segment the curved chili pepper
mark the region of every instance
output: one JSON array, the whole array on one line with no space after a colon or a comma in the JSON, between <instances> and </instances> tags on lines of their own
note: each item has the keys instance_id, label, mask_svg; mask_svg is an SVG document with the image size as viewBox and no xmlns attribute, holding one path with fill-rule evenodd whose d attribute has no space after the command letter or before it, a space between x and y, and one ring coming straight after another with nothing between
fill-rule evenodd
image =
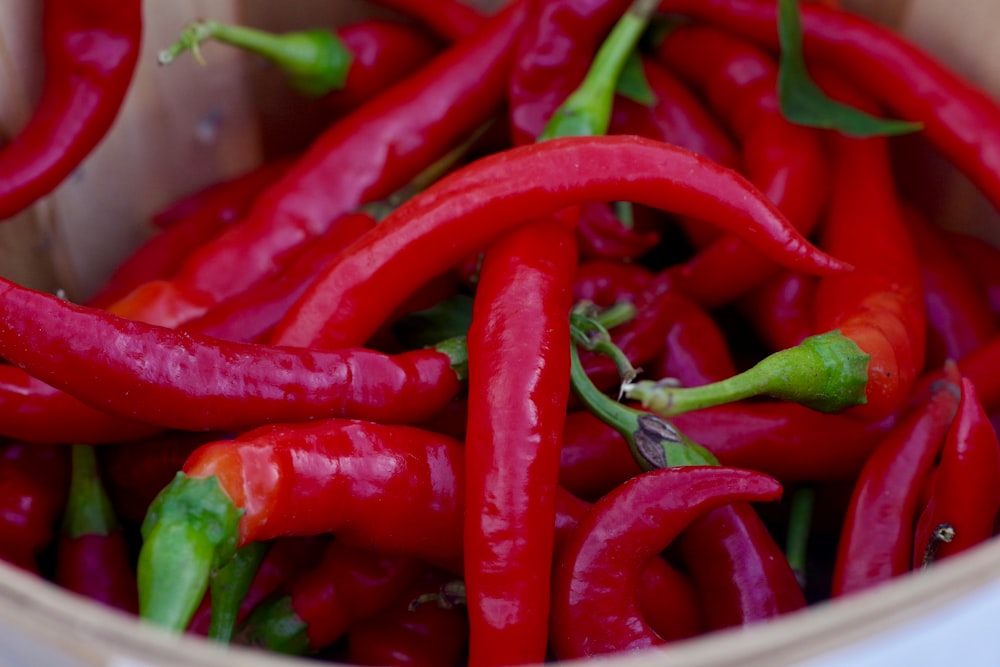
<instances>
[{"instance_id":1,"label":"curved chili pepper","mask_svg":"<svg viewBox=\"0 0 1000 667\"><path fill-rule=\"evenodd\" d=\"M466 655L469 627L463 606L436 602L440 590L454 582L454 575L432 567L408 590L383 611L374 617L354 624L347 634L347 642L345 662L356 665L411 667L442 667L459 664Z\"/></svg>"},{"instance_id":2,"label":"curved chili pepper","mask_svg":"<svg viewBox=\"0 0 1000 667\"><path fill-rule=\"evenodd\" d=\"M511 45L526 18L522 0L517 0L491 19L475 36L450 48L403 80L329 127L276 183L262 192L245 218L209 244L196 250L167 286L152 287L155 298L122 315L142 320L144 311L167 313L171 319L157 323L174 326L202 314L212 305L242 291L275 271L280 257L322 232L343 214L364 203L389 196L490 118L501 104L512 51Z\"/></svg>"},{"instance_id":3,"label":"curved chili pepper","mask_svg":"<svg viewBox=\"0 0 1000 667\"><path fill-rule=\"evenodd\" d=\"M739 303L740 309L751 325L756 336L771 350L780 350L798 345L815 330L812 317L818 281L816 277L798 272L782 271L743 296Z\"/></svg>"},{"instance_id":4,"label":"curved chili pepper","mask_svg":"<svg viewBox=\"0 0 1000 667\"><path fill-rule=\"evenodd\" d=\"M216 40L262 56L280 68L292 88L305 96L323 98L323 104L341 113L354 108L412 72L432 57L438 50L438 44L421 30L399 22L376 19L370 19L329 30L317 29L278 34L243 26L225 24L209 20L197 21L187 26L178 41L159 53L160 64L168 64L185 50L192 50L199 57L200 45L207 41Z\"/></svg>"},{"instance_id":5,"label":"curved chili pepper","mask_svg":"<svg viewBox=\"0 0 1000 667\"><path fill-rule=\"evenodd\" d=\"M919 517L914 538L913 564L915 568L923 567L972 547L993 536L1000 505L1000 444L978 397L974 383L963 377L957 413L947 433L934 479L930 501Z\"/></svg>"},{"instance_id":6,"label":"curved chili pepper","mask_svg":"<svg viewBox=\"0 0 1000 667\"><path fill-rule=\"evenodd\" d=\"M929 393L881 439L862 469L855 483L849 507L845 515L839 541L831 592L835 597L880 584L911 569L913 549L913 527L917 517L919 496L923 480L927 477L940 450L959 405L960 391L957 369L953 368L953 377L936 382Z\"/></svg>"},{"instance_id":7,"label":"curved chili pepper","mask_svg":"<svg viewBox=\"0 0 1000 667\"><path fill-rule=\"evenodd\" d=\"M948 359L957 360L978 348L998 333L997 321L981 291L958 257L950 252L945 234L914 208L908 206L905 219L920 263L920 273L928 325L926 367L937 368Z\"/></svg>"},{"instance_id":8,"label":"curved chili pepper","mask_svg":"<svg viewBox=\"0 0 1000 667\"><path fill-rule=\"evenodd\" d=\"M130 441L150 436L162 429L149 424L112 415L90 406L68 394L26 374L20 367L0 363L0 435L23 442L57 444L72 442L83 444L97 444Z\"/></svg>"},{"instance_id":9,"label":"curved chili pepper","mask_svg":"<svg viewBox=\"0 0 1000 667\"><path fill-rule=\"evenodd\" d=\"M314 653L328 646L345 634L354 622L369 618L380 612L415 581L424 567L413 559L401 556L390 556L348 546L335 539L327 544L317 565L310 570L302 572L288 585L284 595L260 603L241 626L235 638L235 643L262 647L275 652L296 655Z\"/></svg>"},{"instance_id":10,"label":"curved chili pepper","mask_svg":"<svg viewBox=\"0 0 1000 667\"><path fill-rule=\"evenodd\" d=\"M134 614L138 612L138 596L130 551L125 535L103 486L93 448L85 445L74 445L72 449L72 470L67 506L56 554L55 582L70 591L106 605Z\"/></svg>"},{"instance_id":11,"label":"curved chili pepper","mask_svg":"<svg viewBox=\"0 0 1000 667\"><path fill-rule=\"evenodd\" d=\"M347 544L392 554L413 556L461 572L464 480L462 444L449 438L415 428L335 419L301 424L272 425L247 432L232 440L209 444L195 451L180 474L155 500L144 523L138 571L141 616L164 627L182 631L203 596L211 569L228 561L238 545L285 536L332 533Z\"/></svg>"},{"instance_id":12,"label":"curved chili pepper","mask_svg":"<svg viewBox=\"0 0 1000 667\"><path fill-rule=\"evenodd\" d=\"M37 558L41 551L52 543L56 530L56 523L65 506L69 473L69 452L65 446L51 446L17 443L7 443L0 446L0 558L28 571L39 573Z\"/></svg>"},{"instance_id":13,"label":"curved chili pepper","mask_svg":"<svg viewBox=\"0 0 1000 667\"><path fill-rule=\"evenodd\" d=\"M831 135L834 183L820 244L829 252L855 265L854 272L823 278L817 288L813 314L816 330L825 333L805 339L800 345L773 354L748 371L724 381L702 387L674 389L646 381L625 388L625 395L656 411L670 414L762 394L804 403L822 411L850 410L858 419L880 419L892 413L906 398L924 363L926 319L918 265L895 190L885 138L854 139ZM865 243L856 242L863 235Z\"/></svg>"},{"instance_id":14,"label":"curved chili pepper","mask_svg":"<svg viewBox=\"0 0 1000 667\"><path fill-rule=\"evenodd\" d=\"M131 82L139 54L142 30L142 6L140 0L113 1L105 0L45 0L42 30L45 76L42 95L28 123L0 152L0 220L11 217L54 189L83 161L104 137L117 116Z\"/></svg>"},{"instance_id":15,"label":"curved chili pepper","mask_svg":"<svg viewBox=\"0 0 1000 667\"><path fill-rule=\"evenodd\" d=\"M558 138L497 153L449 174L399 207L346 253L339 255L299 301L278 328L271 342L282 345L340 347L365 341L412 288L453 265L501 233L527 220L540 218L584 201L633 201L697 217L740 234L773 259L810 271L824 273L844 270L845 265L810 246L741 176L694 154L660 142L629 136L590 137Z\"/></svg>"},{"instance_id":16,"label":"curved chili pepper","mask_svg":"<svg viewBox=\"0 0 1000 667\"><path fill-rule=\"evenodd\" d=\"M553 650L560 660L659 645L662 641L643 620L637 601L640 566L663 550L688 524L708 510L730 503L774 500L781 496L781 487L776 481L760 473L736 469L693 466L652 471L631 479L597 502L580 523L560 557L554 576L552 627Z\"/></svg>"},{"instance_id":17,"label":"curved chili pepper","mask_svg":"<svg viewBox=\"0 0 1000 667\"><path fill-rule=\"evenodd\" d=\"M804 596L794 572L780 549L754 510L743 502L710 510L689 525L679 540L679 551L702 599L707 627L713 629L751 623L805 607ZM706 450L688 439L667 422L623 405L598 392L583 374L574 353L572 375L573 389L587 407L621 434L638 462L645 469L683 466L718 465L718 461Z\"/></svg>"},{"instance_id":18,"label":"curved chili pepper","mask_svg":"<svg viewBox=\"0 0 1000 667\"><path fill-rule=\"evenodd\" d=\"M298 575L314 567L322 554L325 542L330 539L327 535L283 537L269 541L267 551L236 610L234 621L236 627L263 601L282 589ZM186 632L208 637L212 629L213 615L217 616L212 607L211 591L203 599L187 627Z\"/></svg>"},{"instance_id":19,"label":"curved chili pepper","mask_svg":"<svg viewBox=\"0 0 1000 667\"><path fill-rule=\"evenodd\" d=\"M87 305L100 308L109 306L145 282L170 277L185 260L192 249L211 239L245 213L257 192L274 181L290 166L287 160L275 160L239 176L216 184L181 199L153 216L153 225L163 228L134 251L120 264L97 292L87 300Z\"/></svg>"},{"instance_id":20,"label":"curved chili pepper","mask_svg":"<svg viewBox=\"0 0 1000 667\"><path fill-rule=\"evenodd\" d=\"M730 34L705 26L680 26L668 32L657 47L656 55L668 68L677 73L706 97L710 108L722 118L740 142L742 171L788 218L805 235L809 235L817 223L827 197L829 173L827 156L817 130L791 123L783 117L778 106L776 88L778 66L770 55ZM745 293L778 270L774 263L766 260L741 241L729 236L718 240L672 272L679 288L707 307L718 307Z\"/></svg>"},{"instance_id":21,"label":"curved chili pepper","mask_svg":"<svg viewBox=\"0 0 1000 667\"><path fill-rule=\"evenodd\" d=\"M810 62L822 61L829 64L898 117L921 123L928 139L982 190L995 205L1000 206L1000 150L1000 107L995 99L895 32L864 17L817 3L804 3L800 8L805 53ZM777 4L768 0L660 0L660 10L677 12L713 23L774 49L779 47L776 25Z\"/></svg>"},{"instance_id":22,"label":"curved chili pepper","mask_svg":"<svg viewBox=\"0 0 1000 667\"><path fill-rule=\"evenodd\" d=\"M667 642L695 636L706 630L702 610L702 602L690 578L680 572L661 557L654 557L643 566L638 590L640 610L644 619L655 632ZM556 545L553 562L559 563L561 553L572 536L578 525L592 509L592 504L582 500L567 492L559 492L557 496ZM619 436L619 449L627 449L624 445Z\"/></svg>"},{"instance_id":23,"label":"curved chili pepper","mask_svg":"<svg viewBox=\"0 0 1000 667\"><path fill-rule=\"evenodd\" d=\"M469 399L466 445L465 542L465 582L470 624L469 664L512 665L544 661L547 644L547 622L561 429L569 394L569 318L573 273L577 258L574 232L558 220L543 220L519 227L492 242L486 251L480 273L468 337Z\"/></svg>"},{"instance_id":24,"label":"curved chili pepper","mask_svg":"<svg viewBox=\"0 0 1000 667\"><path fill-rule=\"evenodd\" d=\"M459 389L459 378L448 354L430 348L391 356L360 348L325 351L284 348L228 342L131 321L1 281L0 356L20 364L38 378L113 413L166 427L190 430L240 430L271 421L298 421L324 416L346 416L387 421L423 420L443 408ZM451 349L464 357L464 350Z\"/></svg>"}]
</instances>

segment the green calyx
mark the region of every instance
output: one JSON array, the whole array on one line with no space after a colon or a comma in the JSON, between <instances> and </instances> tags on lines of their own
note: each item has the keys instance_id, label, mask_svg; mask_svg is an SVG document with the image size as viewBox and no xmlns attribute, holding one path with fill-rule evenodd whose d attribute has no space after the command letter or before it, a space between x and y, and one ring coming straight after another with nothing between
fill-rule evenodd
<instances>
[{"instance_id":1,"label":"green calyx","mask_svg":"<svg viewBox=\"0 0 1000 667\"><path fill-rule=\"evenodd\" d=\"M111 502L101 481L94 447L86 445L73 445L72 450L72 473L66 510L63 520L63 533L72 538L76 538L85 535L108 535L118 527L118 521Z\"/></svg>"},{"instance_id":2,"label":"green calyx","mask_svg":"<svg viewBox=\"0 0 1000 667\"><path fill-rule=\"evenodd\" d=\"M310 642L308 636L308 626L295 611L290 596L285 596L260 605L250 615L236 637L236 643L268 649L272 651L289 655L304 655L310 652Z\"/></svg>"},{"instance_id":3,"label":"green calyx","mask_svg":"<svg viewBox=\"0 0 1000 667\"><path fill-rule=\"evenodd\" d=\"M468 350L466 336L457 336L440 342L433 348L448 356L450 360L451 366L457 375L459 380L463 381L468 378Z\"/></svg>"},{"instance_id":4,"label":"green calyx","mask_svg":"<svg viewBox=\"0 0 1000 667\"><path fill-rule=\"evenodd\" d=\"M670 416L757 396L765 396L795 402L822 412L834 413L866 402L869 357L850 339L835 330L807 338L798 345L772 354L750 369L725 380L698 387L683 388L656 381L642 381L624 384L623 395L630 399L640 401L644 407L662 415Z\"/></svg>"},{"instance_id":5,"label":"green calyx","mask_svg":"<svg viewBox=\"0 0 1000 667\"><path fill-rule=\"evenodd\" d=\"M169 64L185 51L190 50L198 62L203 62L200 51L201 43L212 40L224 42L262 56L281 68L293 88L304 95L315 97L343 88L348 76L353 59L353 55L343 42L328 30L308 30L277 35L248 27L228 25L214 21L199 21L191 24L186 28L177 42L159 53L160 64Z\"/></svg>"},{"instance_id":6,"label":"green calyx","mask_svg":"<svg viewBox=\"0 0 1000 667\"><path fill-rule=\"evenodd\" d=\"M137 572L139 592L140 618L164 628L178 632L185 629L206 591L213 573L231 559L236 551L239 538L239 523L242 511L234 505L215 477L193 478L179 472L174 479L152 502L142 526L143 544L139 555Z\"/></svg>"}]
</instances>

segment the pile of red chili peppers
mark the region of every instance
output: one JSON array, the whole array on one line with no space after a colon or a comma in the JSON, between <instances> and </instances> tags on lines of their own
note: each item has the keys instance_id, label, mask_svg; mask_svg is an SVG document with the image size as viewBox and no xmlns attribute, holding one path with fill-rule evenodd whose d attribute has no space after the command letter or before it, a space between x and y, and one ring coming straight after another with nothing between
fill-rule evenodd
<instances>
[{"instance_id":1,"label":"pile of red chili peppers","mask_svg":"<svg viewBox=\"0 0 1000 667\"><path fill-rule=\"evenodd\" d=\"M304 150L276 151L260 167L164 205L151 222L157 231L83 304L0 280L0 559L166 629L235 644L353 664L500 667L638 650L776 617L925 568L994 537L1000 513L1000 250L940 219L911 155L936 149L1000 208L1000 104L893 32L828 2L757 0L508 0L488 15L456 0L379 0L389 17L283 35L200 20L160 57L164 63L217 39L262 55L287 74L296 94L322 99L329 121ZM24 133L0 148L0 217L10 217L53 190L105 135L129 88L141 38L140 0L45 0L45 93ZM904 120L907 137L803 120L786 106L790 53L799 47L822 107Z\"/></svg>"}]
</instances>

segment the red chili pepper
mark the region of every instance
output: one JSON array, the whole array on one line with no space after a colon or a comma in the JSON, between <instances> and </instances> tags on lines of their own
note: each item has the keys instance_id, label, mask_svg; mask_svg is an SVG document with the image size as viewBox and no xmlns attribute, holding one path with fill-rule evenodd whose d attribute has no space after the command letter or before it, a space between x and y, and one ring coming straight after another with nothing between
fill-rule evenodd
<instances>
[{"instance_id":1,"label":"red chili pepper","mask_svg":"<svg viewBox=\"0 0 1000 667\"><path fill-rule=\"evenodd\" d=\"M740 310L748 320L755 333L768 348L774 351L796 346L815 331L812 318L818 279L814 276L792 271L783 271L759 285L740 300Z\"/></svg>"},{"instance_id":2,"label":"red chili pepper","mask_svg":"<svg viewBox=\"0 0 1000 667\"><path fill-rule=\"evenodd\" d=\"M298 537L284 537L271 540L270 545L246 593L239 604L235 620L239 625L255 609L257 605L274 594L284 590L288 583L301 573L309 570L317 564L322 553L325 542L330 538L326 535ZM206 594L185 631L202 636L208 636L211 629L213 609L211 601L211 594Z\"/></svg>"},{"instance_id":3,"label":"red chili pepper","mask_svg":"<svg viewBox=\"0 0 1000 667\"><path fill-rule=\"evenodd\" d=\"M328 646L344 635L353 623L372 617L384 609L416 580L424 567L411 558L384 555L346 545L335 539L327 544L315 568L302 572L288 585L284 595L259 603L237 632L235 643L262 647L275 652L296 655L314 653Z\"/></svg>"},{"instance_id":4,"label":"red chili pepper","mask_svg":"<svg viewBox=\"0 0 1000 667\"><path fill-rule=\"evenodd\" d=\"M287 267L279 273L216 305L204 314L181 325L182 330L231 341L262 342L267 339L286 311L307 288L311 280L322 271L334 256L375 226L376 221L367 213L352 213L344 215L330 230L309 242L287 262Z\"/></svg>"},{"instance_id":5,"label":"red chili pepper","mask_svg":"<svg viewBox=\"0 0 1000 667\"><path fill-rule=\"evenodd\" d=\"M5 443L0 450L0 558L30 572L39 573L38 554L52 543L56 530L56 522L64 509L69 475L69 451L63 446L28 445L20 443Z\"/></svg>"},{"instance_id":6,"label":"red chili pepper","mask_svg":"<svg viewBox=\"0 0 1000 667\"><path fill-rule=\"evenodd\" d=\"M92 307L106 307L123 298L131 291L147 281L171 277L194 248L207 242L245 213L255 196L262 188L276 180L290 166L286 160L278 160L264 165L237 177L213 185L181 199L153 216L153 224L162 228L120 264L97 293L86 301Z\"/></svg>"},{"instance_id":7,"label":"red chili pepper","mask_svg":"<svg viewBox=\"0 0 1000 667\"><path fill-rule=\"evenodd\" d=\"M459 380L449 355L430 348L391 356L361 348L321 351L234 343L130 321L3 281L0 285L3 312L0 318L0 354L30 371L34 376L109 412L169 428L192 430L241 430L270 421L296 421L334 415L389 421L421 420L438 412L459 391Z\"/></svg>"},{"instance_id":8,"label":"red chili pepper","mask_svg":"<svg viewBox=\"0 0 1000 667\"><path fill-rule=\"evenodd\" d=\"M142 6L139 0L120 2L105 0L45 0L42 30L45 76L42 94L29 122L0 152L0 220L11 217L50 192L80 164L103 138L116 118L132 79L139 53L142 30Z\"/></svg>"},{"instance_id":9,"label":"red chili pepper","mask_svg":"<svg viewBox=\"0 0 1000 667\"><path fill-rule=\"evenodd\" d=\"M913 564L915 568L924 567L977 545L993 536L1000 505L1000 442L978 398L975 386L968 378L962 378L958 411L947 433L934 481L931 498L918 519L914 539Z\"/></svg>"},{"instance_id":10,"label":"red chili pepper","mask_svg":"<svg viewBox=\"0 0 1000 667\"><path fill-rule=\"evenodd\" d=\"M91 446L77 445L72 447L72 473L62 531L57 544L55 582L70 591L106 605L134 614L138 612L138 596L131 554L125 535L103 486L94 450Z\"/></svg>"},{"instance_id":11,"label":"red chili pepper","mask_svg":"<svg viewBox=\"0 0 1000 667\"><path fill-rule=\"evenodd\" d=\"M782 489L776 481L756 472L734 469L692 466L657 470L633 478L600 500L580 523L560 557L554 576L552 627L553 649L558 659L569 659L657 645L663 642L643 620L638 604L638 585L641 565L666 548L685 527L707 510L734 502L754 502L778 499Z\"/></svg>"},{"instance_id":12,"label":"red chili pepper","mask_svg":"<svg viewBox=\"0 0 1000 667\"><path fill-rule=\"evenodd\" d=\"M72 396L26 374L21 368L0 363L0 435L14 440L35 443L61 444L69 442L96 444L130 441L149 436L161 430L156 426L115 416L87 405Z\"/></svg>"},{"instance_id":13,"label":"red chili pepper","mask_svg":"<svg viewBox=\"0 0 1000 667\"><path fill-rule=\"evenodd\" d=\"M564 488L577 497L593 502L608 493L621 483L643 472L619 432L605 423L589 410L579 410L570 413L565 417L562 441L559 483Z\"/></svg>"},{"instance_id":14,"label":"red chili pepper","mask_svg":"<svg viewBox=\"0 0 1000 667\"><path fill-rule=\"evenodd\" d=\"M765 472L785 482L853 480L888 425L881 422L865 422L846 415L828 415L796 404L779 402L759 402L722 405L673 416L670 420L686 435L712 452L724 465L748 468Z\"/></svg>"},{"instance_id":15,"label":"red chili pepper","mask_svg":"<svg viewBox=\"0 0 1000 667\"><path fill-rule=\"evenodd\" d=\"M928 325L926 363L928 368L937 368L948 359L957 360L977 349L998 333L996 318L990 310L984 294L980 289L957 255L950 252L946 235L914 208L907 207L905 220L920 262L920 273Z\"/></svg>"},{"instance_id":16,"label":"red chili pepper","mask_svg":"<svg viewBox=\"0 0 1000 667\"><path fill-rule=\"evenodd\" d=\"M344 420L324 420L302 424L273 425L252 430L232 440L213 443L196 450L175 480L155 500L143 526L144 543L139 558L140 615L159 625L181 631L203 596L211 569L228 561L238 545L285 536L331 533L346 544L377 551L416 557L461 572L464 481L462 444L447 437L414 428ZM218 528L205 532L206 521Z\"/></svg>"},{"instance_id":17,"label":"red chili pepper","mask_svg":"<svg viewBox=\"0 0 1000 667\"><path fill-rule=\"evenodd\" d=\"M465 545L465 581L471 630L468 662L473 665L514 665L545 661L548 607L561 430L569 395L569 319L573 273L577 259L573 230L554 218L522 226L493 241L484 255L468 337L469 369L469 400L466 442Z\"/></svg>"},{"instance_id":18,"label":"red chili pepper","mask_svg":"<svg viewBox=\"0 0 1000 667\"><path fill-rule=\"evenodd\" d=\"M340 347L364 342L413 288L455 264L499 234L527 220L540 218L585 201L633 201L693 216L740 234L775 260L813 272L841 271L845 265L813 248L792 229L776 210L738 175L692 153L660 142L634 137L563 137L507 150L479 160L445 177L423 192L408 200L353 246L351 252L339 255L291 310L271 341L281 345Z\"/></svg>"},{"instance_id":19,"label":"red chili pepper","mask_svg":"<svg viewBox=\"0 0 1000 667\"><path fill-rule=\"evenodd\" d=\"M788 218L804 235L808 235L817 223L827 197L829 178L828 160L818 130L790 123L780 113L776 91L778 66L770 55L730 34L705 26L680 26L668 32L656 49L657 58L705 96L711 109L723 119L740 142L742 171ZM729 236L717 241L674 270L673 275L680 289L705 306L714 308L731 301L778 271L777 267L735 237Z\"/></svg>"},{"instance_id":20,"label":"red chili pepper","mask_svg":"<svg viewBox=\"0 0 1000 667\"><path fill-rule=\"evenodd\" d=\"M653 278L654 273L643 265L605 259L595 259L583 262L576 267L573 289L573 298L575 302L587 301L603 308L609 307L623 301L630 302L638 297Z\"/></svg>"},{"instance_id":21,"label":"red chili pepper","mask_svg":"<svg viewBox=\"0 0 1000 667\"><path fill-rule=\"evenodd\" d=\"M663 558L658 556L649 560L642 569L638 591L640 608L644 619L655 632L667 642L695 636L706 630L702 612L702 602L690 578L673 567ZM561 553L580 523L592 509L592 504L582 500L567 492L557 493L556 547L553 561L559 563ZM620 449L627 449L621 441L619 436Z\"/></svg>"},{"instance_id":22,"label":"red chili pepper","mask_svg":"<svg viewBox=\"0 0 1000 667\"><path fill-rule=\"evenodd\" d=\"M445 39L456 41L475 33L487 19L473 7L459 0L439 0L433 4L416 0L375 0L375 4L400 12L406 16L420 21Z\"/></svg>"},{"instance_id":23,"label":"red chili pepper","mask_svg":"<svg viewBox=\"0 0 1000 667\"><path fill-rule=\"evenodd\" d=\"M457 604L450 604L446 601L439 602L441 589L454 583L454 576L446 572L430 568L419 581L382 612L370 619L354 624L348 633L345 662L356 665L408 667L442 667L459 664L466 656L469 628L464 606Z\"/></svg>"},{"instance_id":24,"label":"red chili pepper","mask_svg":"<svg viewBox=\"0 0 1000 667\"><path fill-rule=\"evenodd\" d=\"M334 124L318 138L279 181L260 194L249 214L217 239L194 252L170 284L170 289L152 289L160 294L140 309L120 313L140 320L145 309L167 313L171 319L159 323L173 326L204 313L211 305L242 291L272 273L282 257L305 241L324 232L341 215L366 202L383 199L412 180L422 170L486 122L502 102L511 56L511 45L525 19L522 0L509 5L474 36L450 48L422 68Z\"/></svg>"},{"instance_id":25,"label":"red chili pepper","mask_svg":"<svg viewBox=\"0 0 1000 667\"><path fill-rule=\"evenodd\" d=\"M911 569L913 549L913 526L916 520L922 483L931 471L959 405L960 390L957 369L953 368L952 377L938 381L924 399L911 409L878 443L855 482L850 504L843 521L832 583L832 596L839 596L880 584Z\"/></svg>"},{"instance_id":26,"label":"red chili pepper","mask_svg":"<svg viewBox=\"0 0 1000 667\"><path fill-rule=\"evenodd\" d=\"M926 137L979 187L991 201L1000 207L1000 150L1000 108L995 99L892 30L864 17L816 3L803 3L800 8L805 53L810 62L822 61L832 66L898 117L923 124ZM777 5L769 0L660 0L660 10L677 12L708 21L774 49L778 48L776 21Z\"/></svg>"}]
</instances>

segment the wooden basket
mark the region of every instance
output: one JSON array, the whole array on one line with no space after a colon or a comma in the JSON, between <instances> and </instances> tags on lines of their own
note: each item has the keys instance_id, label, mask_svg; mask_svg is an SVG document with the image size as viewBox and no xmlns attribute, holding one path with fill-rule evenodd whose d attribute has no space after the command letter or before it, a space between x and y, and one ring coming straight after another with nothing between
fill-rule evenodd
<instances>
[{"instance_id":1,"label":"wooden basket","mask_svg":"<svg viewBox=\"0 0 1000 667\"><path fill-rule=\"evenodd\" d=\"M122 114L100 147L54 194L0 227L0 275L45 291L63 290L73 301L83 299L97 288L115 265L150 233L148 214L181 194L251 167L260 159L268 122L269 96L274 90L256 60L230 49L206 47L207 69L185 57L167 69L156 66L156 51L172 41L187 21L203 16L284 30L305 26L324 16L332 25L376 12L361 2L238 0L146 1L146 33L139 71ZM955 608L1000 611L1000 541L949 560L921 575L905 577L878 590L823 604L785 618L607 661L616 667L666 665L783 665L854 649L853 658L876 655L870 643L898 636L911 639L914 622L941 630L932 617ZM93 605L0 563L0 664L140 667L243 665L269 667L304 664L300 661L243 649L218 647L196 639L168 635L121 614ZM1000 98L1000 42L994 39L1000 8L995 0L845 0L841 3L897 28ZM28 117L40 88L38 0L3 0L0 11L0 140L15 133ZM958 175L946 175L941 184L948 224L971 231L1000 244L1000 222L994 209ZM963 658L962 637L947 635L935 638L952 644L951 655Z\"/></svg>"}]
</instances>

